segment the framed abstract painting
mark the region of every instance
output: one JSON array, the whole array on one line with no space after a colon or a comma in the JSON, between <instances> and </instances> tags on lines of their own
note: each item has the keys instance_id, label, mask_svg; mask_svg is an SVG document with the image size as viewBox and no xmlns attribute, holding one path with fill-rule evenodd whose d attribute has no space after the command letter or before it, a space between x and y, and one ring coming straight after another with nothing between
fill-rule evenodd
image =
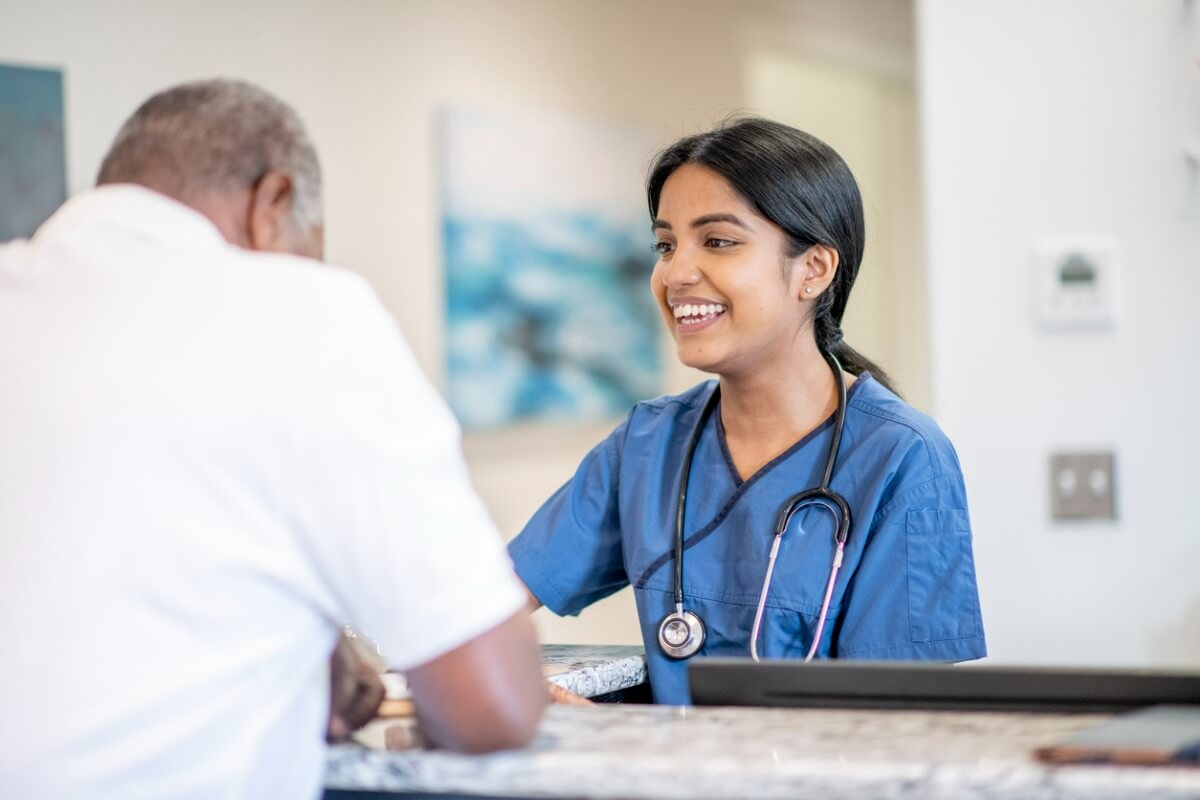
<instances>
[{"instance_id":1,"label":"framed abstract painting","mask_svg":"<svg viewBox=\"0 0 1200 800\"><path fill-rule=\"evenodd\" d=\"M643 186L644 170L655 149L652 137L619 127L554 116L451 110L442 113L439 132L443 251L445 259L447 384L449 402L466 428L486 428L529 419L591 419L624 414L632 404L660 391L659 317L648 286L654 260Z\"/></svg>"},{"instance_id":2,"label":"framed abstract painting","mask_svg":"<svg viewBox=\"0 0 1200 800\"><path fill-rule=\"evenodd\" d=\"M28 237L65 201L66 191L63 80L62 71L0 64L0 241Z\"/></svg>"}]
</instances>

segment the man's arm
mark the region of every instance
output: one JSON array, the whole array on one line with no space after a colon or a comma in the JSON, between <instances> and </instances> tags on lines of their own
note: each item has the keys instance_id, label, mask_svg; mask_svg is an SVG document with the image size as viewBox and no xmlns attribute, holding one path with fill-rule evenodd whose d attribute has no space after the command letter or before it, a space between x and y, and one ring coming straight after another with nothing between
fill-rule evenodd
<instances>
[{"instance_id":1,"label":"man's arm","mask_svg":"<svg viewBox=\"0 0 1200 800\"><path fill-rule=\"evenodd\" d=\"M459 426L442 399L425 378L391 318L364 282L346 277L344 298L323 299L323 307L338 306L339 315L322 327L346 332L304 424L303 440L310 451L298 460L309 467L308 484L297 512L313 563L320 568L328 617L346 623L374 638L391 665L406 673L424 737L429 743L450 749L476 752L522 745L532 737L546 700L535 633L524 611L524 597L498 533L472 483L462 456Z\"/></svg>"},{"instance_id":2,"label":"man's arm","mask_svg":"<svg viewBox=\"0 0 1200 800\"><path fill-rule=\"evenodd\" d=\"M547 701L547 690L543 679L535 632L526 612L522 610L491 629L425 664L408 670L406 675L424 738L432 745L462 752L477 753L524 746L532 739Z\"/></svg>"}]
</instances>

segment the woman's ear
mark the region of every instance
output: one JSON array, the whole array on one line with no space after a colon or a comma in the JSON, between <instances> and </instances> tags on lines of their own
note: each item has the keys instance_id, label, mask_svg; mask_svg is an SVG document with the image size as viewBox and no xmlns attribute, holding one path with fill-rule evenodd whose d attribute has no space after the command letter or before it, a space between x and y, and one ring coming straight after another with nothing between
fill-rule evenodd
<instances>
[{"instance_id":1,"label":"woman's ear","mask_svg":"<svg viewBox=\"0 0 1200 800\"><path fill-rule=\"evenodd\" d=\"M839 254L837 250L826 245L817 244L808 248L798 259L798 263L794 271L801 279L798 293L801 300L811 300L821 295L833 282L836 276L839 263Z\"/></svg>"}]
</instances>

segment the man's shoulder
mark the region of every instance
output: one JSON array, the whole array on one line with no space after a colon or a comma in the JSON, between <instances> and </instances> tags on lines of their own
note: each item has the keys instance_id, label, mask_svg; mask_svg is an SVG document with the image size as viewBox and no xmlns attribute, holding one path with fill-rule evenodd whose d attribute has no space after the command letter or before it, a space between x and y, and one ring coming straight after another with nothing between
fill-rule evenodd
<instances>
[{"instance_id":1,"label":"man's shoulder","mask_svg":"<svg viewBox=\"0 0 1200 800\"><path fill-rule=\"evenodd\" d=\"M238 320L252 331L261 331L267 340L278 340L281 336L299 342L321 343L321 349L337 346L339 342L349 345L373 335L390 337L397 332L392 318L368 280L350 270L293 255L235 251L220 260L220 264L198 264L191 281L198 285L198 293L208 298L215 309L229 310L231 320Z\"/></svg>"},{"instance_id":2,"label":"man's shoulder","mask_svg":"<svg viewBox=\"0 0 1200 800\"><path fill-rule=\"evenodd\" d=\"M329 313L343 313L360 314L366 307L376 311L380 306L377 295L365 279L348 269L289 254L254 252L230 248L221 264L224 280L237 284L242 292L263 294L272 299L272 305L287 302L314 302Z\"/></svg>"},{"instance_id":3,"label":"man's shoulder","mask_svg":"<svg viewBox=\"0 0 1200 800\"><path fill-rule=\"evenodd\" d=\"M291 390L304 385L314 390L359 365L388 361L402 367L411 360L397 325L368 281L349 270L296 256L250 252L226 248L218 254L195 253L181 254L178 275L170 281L171 303L186 302L190 307L175 307L174 326L181 336L194 336L189 331L202 330L207 347L224 354L225 370L245 375L246 380L263 387L275 385ZM267 365L259 372L247 373L248 365Z\"/></svg>"}]
</instances>

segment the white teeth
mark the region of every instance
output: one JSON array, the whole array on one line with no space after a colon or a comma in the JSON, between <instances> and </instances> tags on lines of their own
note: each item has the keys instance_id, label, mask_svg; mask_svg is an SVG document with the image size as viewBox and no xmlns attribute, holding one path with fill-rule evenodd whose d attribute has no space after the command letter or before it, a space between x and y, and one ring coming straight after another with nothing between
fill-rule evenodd
<instances>
[{"instance_id":1,"label":"white teeth","mask_svg":"<svg viewBox=\"0 0 1200 800\"><path fill-rule=\"evenodd\" d=\"M678 321L688 317L703 317L723 313L727 308L721 304L683 304L672 307L672 311L674 316Z\"/></svg>"}]
</instances>

